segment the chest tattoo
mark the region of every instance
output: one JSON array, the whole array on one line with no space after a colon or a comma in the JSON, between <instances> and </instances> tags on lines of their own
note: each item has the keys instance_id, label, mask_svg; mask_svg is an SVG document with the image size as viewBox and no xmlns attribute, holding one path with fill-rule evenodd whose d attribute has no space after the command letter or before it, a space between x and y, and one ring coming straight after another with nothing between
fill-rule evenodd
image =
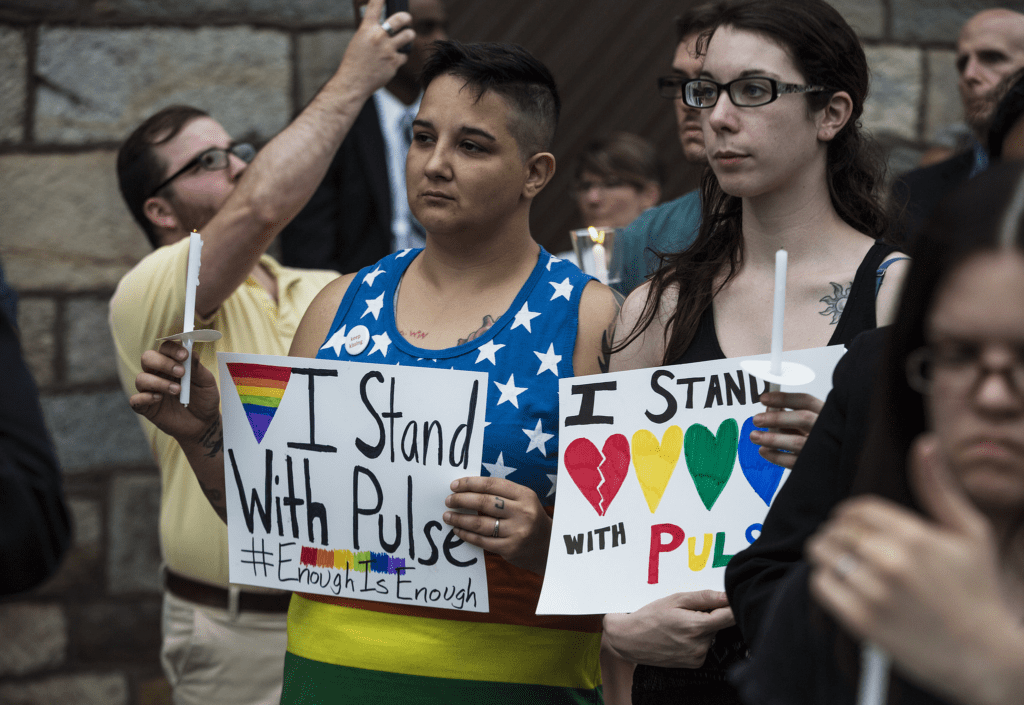
<instances>
[{"instance_id":1,"label":"chest tattoo","mask_svg":"<svg viewBox=\"0 0 1024 705\"><path fill-rule=\"evenodd\" d=\"M845 308L852 285L852 281L845 286L835 282L830 282L833 290L832 295L826 295L819 300L825 304L825 308L818 313L823 316L831 315L832 319L829 325L835 325L840 318Z\"/></svg>"},{"instance_id":2,"label":"chest tattoo","mask_svg":"<svg viewBox=\"0 0 1024 705\"><path fill-rule=\"evenodd\" d=\"M465 338L459 339L458 344L460 345L475 339L484 334L494 324L494 320L492 316L486 315L483 319L481 327L471 333Z\"/></svg>"}]
</instances>

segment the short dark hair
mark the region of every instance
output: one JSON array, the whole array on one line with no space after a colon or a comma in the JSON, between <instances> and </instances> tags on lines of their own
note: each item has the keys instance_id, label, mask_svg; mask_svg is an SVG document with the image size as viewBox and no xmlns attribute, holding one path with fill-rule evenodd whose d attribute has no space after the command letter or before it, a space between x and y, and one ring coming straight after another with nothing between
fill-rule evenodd
<instances>
[{"instance_id":1,"label":"short dark hair","mask_svg":"<svg viewBox=\"0 0 1024 705\"><path fill-rule=\"evenodd\" d=\"M157 145L163 144L174 138L186 124L199 117L208 117L208 113L194 107L182 105L174 105L165 108L150 117L132 132L119 149L116 168L119 186L123 198L131 214L142 228L153 247L157 248L159 243L154 225L145 215L143 205L163 179L166 166L152 148Z\"/></svg>"},{"instance_id":2,"label":"short dark hair","mask_svg":"<svg viewBox=\"0 0 1024 705\"><path fill-rule=\"evenodd\" d=\"M455 41L439 41L434 43L435 50L425 64L420 76L420 83L425 91L433 80L443 75L451 75L463 80L477 91L477 100L490 90L505 99L513 109L508 121L508 127L525 157L550 149L559 117L561 104L554 79L548 68L519 45L508 43L488 43L465 44Z\"/></svg>"},{"instance_id":3,"label":"short dark hair","mask_svg":"<svg viewBox=\"0 0 1024 705\"><path fill-rule=\"evenodd\" d=\"M990 157L997 159L1001 157L1006 136L1013 127L1024 115L1024 68L1009 76L1000 83L996 90L1002 94L998 103L993 113L987 139Z\"/></svg>"},{"instance_id":4,"label":"short dark hair","mask_svg":"<svg viewBox=\"0 0 1024 705\"><path fill-rule=\"evenodd\" d=\"M729 0L715 0L710 2L696 4L688 6L686 10L675 18L675 22L677 37L677 43L680 43L689 36L705 32L715 26L718 18L730 5Z\"/></svg>"},{"instance_id":5,"label":"short dark hair","mask_svg":"<svg viewBox=\"0 0 1024 705\"><path fill-rule=\"evenodd\" d=\"M653 144L639 135L627 132L616 132L604 137L592 140L587 143L577 158L573 176L578 180L585 171L601 177L617 179L641 190L652 183L662 186L664 179L664 164Z\"/></svg>"}]
</instances>

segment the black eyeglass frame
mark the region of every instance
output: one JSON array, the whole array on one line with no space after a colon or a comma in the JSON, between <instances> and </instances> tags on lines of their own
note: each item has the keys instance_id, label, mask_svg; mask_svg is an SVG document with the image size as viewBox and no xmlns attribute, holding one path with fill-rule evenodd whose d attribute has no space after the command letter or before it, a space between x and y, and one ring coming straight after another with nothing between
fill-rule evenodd
<instances>
[{"instance_id":1,"label":"black eyeglass frame","mask_svg":"<svg viewBox=\"0 0 1024 705\"><path fill-rule=\"evenodd\" d=\"M935 366L944 364L940 357L938 361L933 347L925 345L910 352L905 361L905 371L908 384L913 390L923 395L930 394L934 380ZM976 391L980 382L990 374L1001 374L1017 395L1024 395L1024 368L1021 364L1024 359L1018 356L1018 363L1006 369L991 369L976 358L958 363L969 367L973 377L969 385L965 385L965 389Z\"/></svg>"},{"instance_id":2,"label":"black eyeglass frame","mask_svg":"<svg viewBox=\"0 0 1024 705\"><path fill-rule=\"evenodd\" d=\"M745 76L724 84L708 79L688 79L678 76L664 76L658 78L659 95L664 98L673 100L680 99L689 107L700 109L709 109L715 106L723 92L728 93L731 101L738 107L759 107L775 101L782 95L787 94L833 92L833 89L821 86L785 83L769 77L759 76ZM764 82L770 90L770 94L764 102L750 103L738 102L732 91L733 85L746 83L751 81ZM697 104L696 99L691 94L690 86L698 84L710 84L716 87L714 102L707 104Z\"/></svg>"},{"instance_id":3,"label":"black eyeglass frame","mask_svg":"<svg viewBox=\"0 0 1024 705\"><path fill-rule=\"evenodd\" d=\"M173 181L183 174L198 166L202 166L205 171L216 171L227 168L229 161L229 155L234 155L246 163L250 163L256 155L256 149L250 143L236 143L226 149L213 147L203 151L187 163L180 169L167 178L151 191L147 198L154 196ZM223 155L223 162L218 161L208 165L204 162L204 158L210 155Z\"/></svg>"}]
</instances>

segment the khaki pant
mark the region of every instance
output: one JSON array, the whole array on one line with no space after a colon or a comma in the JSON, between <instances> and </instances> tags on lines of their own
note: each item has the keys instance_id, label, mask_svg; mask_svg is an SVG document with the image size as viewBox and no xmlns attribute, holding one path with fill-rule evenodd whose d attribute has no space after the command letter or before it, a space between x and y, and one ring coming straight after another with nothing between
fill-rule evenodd
<instances>
[{"instance_id":1,"label":"khaki pant","mask_svg":"<svg viewBox=\"0 0 1024 705\"><path fill-rule=\"evenodd\" d=\"M246 612L233 615L228 611L194 604L181 599L165 591L163 605L161 663L173 690L173 704L178 705L279 705L282 687L284 657L287 645L286 614Z\"/></svg>"}]
</instances>

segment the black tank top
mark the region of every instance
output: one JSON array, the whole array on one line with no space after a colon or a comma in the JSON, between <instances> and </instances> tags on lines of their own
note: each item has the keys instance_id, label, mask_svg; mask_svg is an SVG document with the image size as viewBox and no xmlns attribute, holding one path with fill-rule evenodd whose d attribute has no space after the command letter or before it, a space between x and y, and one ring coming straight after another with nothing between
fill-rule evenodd
<instances>
[{"instance_id":1,"label":"black tank top","mask_svg":"<svg viewBox=\"0 0 1024 705\"><path fill-rule=\"evenodd\" d=\"M840 318L827 345L848 344L859 333L877 327L875 315L875 298L879 268L886 257L896 250L895 246L876 241L866 254L858 268ZM687 350L671 364L691 363L725 358L718 341L715 325L713 306L708 305L702 314L693 340Z\"/></svg>"},{"instance_id":2,"label":"black tank top","mask_svg":"<svg viewBox=\"0 0 1024 705\"><path fill-rule=\"evenodd\" d=\"M719 631L703 665L700 669L666 668L638 664L634 676L632 701L634 705L658 705L684 702L697 705L742 705L738 693L726 680L726 671L745 657L748 648L736 626ZM876 328L875 300L882 273L881 264L897 247L877 241L866 254L858 268L844 307L828 345L847 345L858 333ZM727 358L720 347L715 328L713 306L709 305L702 314L695 336L689 347L672 365Z\"/></svg>"}]
</instances>

